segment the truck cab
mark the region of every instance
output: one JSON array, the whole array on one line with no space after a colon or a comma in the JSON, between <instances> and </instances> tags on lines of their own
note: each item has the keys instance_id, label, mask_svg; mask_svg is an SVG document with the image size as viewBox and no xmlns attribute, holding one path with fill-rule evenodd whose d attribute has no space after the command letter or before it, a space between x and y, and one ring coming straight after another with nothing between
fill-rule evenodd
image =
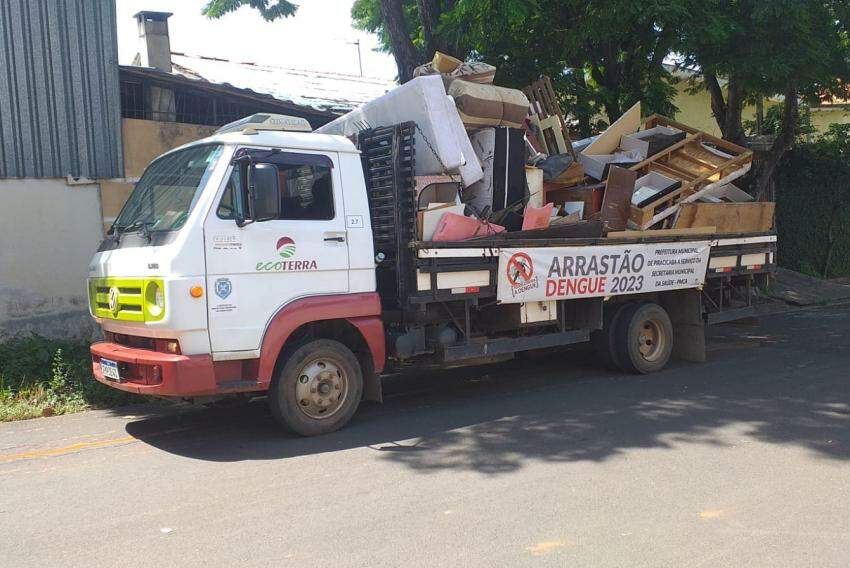
<instances>
[{"instance_id":1,"label":"truck cab","mask_svg":"<svg viewBox=\"0 0 850 568\"><path fill-rule=\"evenodd\" d=\"M353 338L347 349L370 374L383 368L383 332L375 283L375 263L363 173L357 148L345 137L310 133L307 121L261 114L223 128L213 136L173 150L151 162L90 264L88 281L91 312L103 329L105 341L92 346L94 376L113 387L136 393L201 400L230 393L269 390L281 350L294 333L303 344L317 322L333 330L324 336ZM317 417L334 414L342 405L327 389L342 389L341 381L362 383L362 378L345 377L345 362L316 360L313 376L305 380L304 408Z\"/></svg>"}]
</instances>

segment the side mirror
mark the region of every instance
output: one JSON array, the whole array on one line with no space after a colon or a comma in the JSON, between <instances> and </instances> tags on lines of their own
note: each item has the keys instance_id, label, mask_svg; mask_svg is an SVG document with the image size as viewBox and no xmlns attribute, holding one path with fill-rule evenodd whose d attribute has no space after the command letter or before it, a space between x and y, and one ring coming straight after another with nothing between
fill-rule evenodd
<instances>
[{"instance_id":1,"label":"side mirror","mask_svg":"<svg viewBox=\"0 0 850 568\"><path fill-rule=\"evenodd\" d=\"M248 185L248 204L249 214L252 221L259 222L276 219L280 216L281 202L278 172L277 167L271 164L260 163L251 165L248 169L247 181Z\"/></svg>"}]
</instances>

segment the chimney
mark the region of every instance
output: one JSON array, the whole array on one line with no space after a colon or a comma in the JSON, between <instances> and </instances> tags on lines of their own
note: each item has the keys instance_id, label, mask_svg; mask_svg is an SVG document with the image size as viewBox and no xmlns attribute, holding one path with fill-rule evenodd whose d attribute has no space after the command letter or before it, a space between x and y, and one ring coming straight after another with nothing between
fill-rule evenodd
<instances>
[{"instance_id":1,"label":"chimney","mask_svg":"<svg viewBox=\"0 0 850 568\"><path fill-rule=\"evenodd\" d=\"M172 71L170 41L167 19L173 14L165 12L141 11L134 16L138 23L139 37L139 51L134 62L135 65L154 68L169 73Z\"/></svg>"}]
</instances>

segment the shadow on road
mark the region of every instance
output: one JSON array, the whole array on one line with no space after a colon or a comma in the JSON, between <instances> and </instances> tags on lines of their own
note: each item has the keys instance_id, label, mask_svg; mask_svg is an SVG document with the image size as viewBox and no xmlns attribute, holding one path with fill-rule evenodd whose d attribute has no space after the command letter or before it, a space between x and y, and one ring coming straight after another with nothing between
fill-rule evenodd
<instances>
[{"instance_id":1,"label":"shadow on road","mask_svg":"<svg viewBox=\"0 0 850 568\"><path fill-rule=\"evenodd\" d=\"M280 433L262 402L236 408L203 410L147 417L127 424L128 433L161 450L191 458L210 461L273 460L364 447L416 471L469 470L496 475L516 470L529 460L564 462L583 460L600 461L639 448L669 448L682 443L726 445L723 428L732 427L757 441L803 447L826 459L850 459L850 395L849 366L850 309L844 307L840 313L812 311L769 317L759 326L723 326L712 331L708 364L675 364L660 374L645 377L613 374L594 367L590 352L578 350L531 361L515 361L492 366L413 374L389 380L384 405L365 404L351 424L342 431L319 438L299 438Z\"/></svg>"}]
</instances>

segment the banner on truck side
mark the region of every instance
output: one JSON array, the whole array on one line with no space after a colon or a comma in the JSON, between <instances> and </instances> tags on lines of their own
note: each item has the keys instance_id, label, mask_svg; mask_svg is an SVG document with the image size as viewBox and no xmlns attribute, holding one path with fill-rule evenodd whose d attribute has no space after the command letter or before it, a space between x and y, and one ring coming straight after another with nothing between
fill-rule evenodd
<instances>
[{"instance_id":1,"label":"banner on truck side","mask_svg":"<svg viewBox=\"0 0 850 568\"><path fill-rule=\"evenodd\" d=\"M701 287L704 282L710 250L710 241L644 244L605 246L501 249L499 260L497 297L499 302L510 303L609 296Z\"/></svg>"}]
</instances>

